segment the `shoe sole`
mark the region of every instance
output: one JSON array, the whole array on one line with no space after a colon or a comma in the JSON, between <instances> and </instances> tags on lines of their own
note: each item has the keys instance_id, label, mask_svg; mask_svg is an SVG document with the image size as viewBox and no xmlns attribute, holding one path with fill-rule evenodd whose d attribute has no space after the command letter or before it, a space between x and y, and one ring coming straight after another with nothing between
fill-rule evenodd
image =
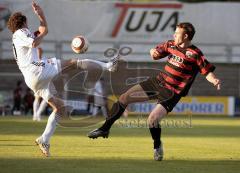
<instances>
[{"instance_id":1,"label":"shoe sole","mask_svg":"<svg viewBox=\"0 0 240 173\"><path fill-rule=\"evenodd\" d=\"M99 137L108 138L109 136L109 134L105 134L107 135L94 136L88 136L89 138L96 139Z\"/></svg>"},{"instance_id":2,"label":"shoe sole","mask_svg":"<svg viewBox=\"0 0 240 173\"><path fill-rule=\"evenodd\" d=\"M104 135L104 136L90 137L89 138L93 139L97 139L99 137L108 138L108 135Z\"/></svg>"}]
</instances>

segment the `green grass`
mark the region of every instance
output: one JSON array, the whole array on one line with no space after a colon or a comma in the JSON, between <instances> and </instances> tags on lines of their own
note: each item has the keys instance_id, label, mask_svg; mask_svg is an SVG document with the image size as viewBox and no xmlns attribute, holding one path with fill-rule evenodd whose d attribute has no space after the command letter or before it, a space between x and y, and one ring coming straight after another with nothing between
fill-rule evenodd
<instances>
[{"instance_id":1,"label":"green grass","mask_svg":"<svg viewBox=\"0 0 240 173\"><path fill-rule=\"evenodd\" d=\"M93 140L88 139L86 135L89 131L99 126L99 124L95 126L82 128L67 128L59 127L51 140L51 151L52 157L48 158L43 157L38 148L33 142L42 132L45 127L46 119L41 123L34 122L28 117L16 117L9 116L5 117L0 117L0 172L5 173L24 173L28 172L35 173L45 172L70 173L95 173L99 172L108 173L113 173L117 172L122 173L147 173L145 172L153 173L157 172L168 173L230 173L239 172L240 168L240 118L218 117L205 117L197 116L190 119L182 117L171 116L165 119L162 137L164 144L165 157L163 162L153 161L152 146L152 141L148 129L143 126L136 128L126 128L126 123L131 122L132 126L136 127L137 119L131 118L126 120L122 118L112 129L110 138ZM185 122L182 124L187 126L172 126L177 122ZM144 124L144 118L140 122Z\"/></svg>"}]
</instances>

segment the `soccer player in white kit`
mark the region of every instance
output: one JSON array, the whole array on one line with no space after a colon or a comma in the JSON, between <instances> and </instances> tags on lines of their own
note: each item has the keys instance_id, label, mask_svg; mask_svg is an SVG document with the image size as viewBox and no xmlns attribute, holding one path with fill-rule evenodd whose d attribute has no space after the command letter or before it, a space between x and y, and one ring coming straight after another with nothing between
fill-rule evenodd
<instances>
[{"instance_id":1,"label":"soccer player in white kit","mask_svg":"<svg viewBox=\"0 0 240 173\"><path fill-rule=\"evenodd\" d=\"M32 6L34 12L37 16L40 22L40 25L38 29L40 33L36 36L29 30L27 22L27 18L21 12L17 12L11 15L8 22L8 28L13 34L12 38L14 55L19 68L23 75L26 83L28 87L32 89L36 95L42 97L52 107L53 111L50 115L45 129L42 135L35 140L35 142L40 148L42 152L46 157L50 156L50 145L49 141L51 136L52 136L61 117L67 116L67 111L64 107L64 102L60 98L56 96L56 90L52 82L53 78L57 76L58 74L67 72L74 69L87 70L95 70L100 68L106 70L112 71L117 61L117 57L111 61L107 63L92 60L88 59L73 59L62 61L58 59L54 58L49 59L43 58L39 61L37 53L37 48L40 44L48 32L48 28L44 13L41 7L33 1Z\"/></svg>"}]
</instances>

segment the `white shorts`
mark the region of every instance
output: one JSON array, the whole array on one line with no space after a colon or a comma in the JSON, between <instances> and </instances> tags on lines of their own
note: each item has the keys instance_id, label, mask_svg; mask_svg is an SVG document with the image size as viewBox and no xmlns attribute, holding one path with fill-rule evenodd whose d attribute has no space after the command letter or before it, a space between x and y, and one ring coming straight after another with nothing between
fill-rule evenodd
<instances>
[{"instance_id":1,"label":"white shorts","mask_svg":"<svg viewBox=\"0 0 240 173\"><path fill-rule=\"evenodd\" d=\"M53 83L53 79L61 72L61 65L60 60L55 58L50 58L52 59L47 59L40 61L43 63L37 63L31 64L31 68L30 72L26 73L28 72L24 73L24 75L25 81L29 88L31 88L34 92L36 97L37 96L41 97L46 101L47 101L54 96L57 92Z\"/></svg>"}]
</instances>

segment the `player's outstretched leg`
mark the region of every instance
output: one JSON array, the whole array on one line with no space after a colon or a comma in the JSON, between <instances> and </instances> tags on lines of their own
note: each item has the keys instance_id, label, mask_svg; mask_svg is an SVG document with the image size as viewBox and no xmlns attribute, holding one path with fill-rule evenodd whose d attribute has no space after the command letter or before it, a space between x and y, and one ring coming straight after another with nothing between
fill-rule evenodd
<instances>
[{"instance_id":1,"label":"player's outstretched leg","mask_svg":"<svg viewBox=\"0 0 240 173\"><path fill-rule=\"evenodd\" d=\"M78 59L77 62L77 67L83 69L89 70L93 70L97 68L101 68L101 69L113 72L117 70L116 69L119 59L120 56L118 56L113 58L108 62L107 63L103 62L89 59Z\"/></svg>"},{"instance_id":2,"label":"player's outstretched leg","mask_svg":"<svg viewBox=\"0 0 240 173\"><path fill-rule=\"evenodd\" d=\"M138 84L132 87L126 92L119 97L119 101L115 102L112 107L111 111L110 109L110 114L109 116L101 127L95 130L91 131L88 135L89 138L108 137L109 133L109 131L111 127L117 119L119 119L125 110L128 104L136 102L141 102L149 100L149 98L143 90L141 86ZM135 95L136 93L136 97Z\"/></svg>"},{"instance_id":3,"label":"player's outstretched leg","mask_svg":"<svg viewBox=\"0 0 240 173\"><path fill-rule=\"evenodd\" d=\"M104 70L112 72L116 71L116 68L119 61L120 56L115 56L117 57L114 57L108 62L107 63L95 60L89 59L74 59L74 58L69 60L63 61L61 61L61 71L63 74L71 72L73 70L78 69L83 70L94 71L98 70L101 72Z\"/></svg>"}]
</instances>

